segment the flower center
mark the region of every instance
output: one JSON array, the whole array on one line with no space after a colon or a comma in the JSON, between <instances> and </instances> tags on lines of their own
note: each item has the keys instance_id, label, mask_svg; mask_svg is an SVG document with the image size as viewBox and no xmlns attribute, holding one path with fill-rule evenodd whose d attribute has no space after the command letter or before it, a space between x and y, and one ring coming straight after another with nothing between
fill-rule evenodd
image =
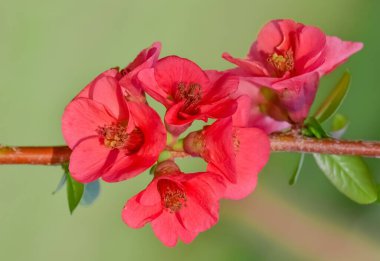
<instances>
[{"instance_id":1,"label":"flower center","mask_svg":"<svg viewBox=\"0 0 380 261\"><path fill-rule=\"evenodd\" d=\"M197 83L189 83L179 82L177 86L177 91L175 97L176 101L181 101L185 100L184 106L183 107L183 111L190 115L195 114L199 111L198 110L197 106L201 100L201 85Z\"/></svg>"},{"instance_id":2,"label":"flower center","mask_svg":"<svg viewBox=\"0 0 380 261\"><path fill-rule=\"evenodd\" d=\"M274 53L267 59L268 63L272 65L275 71L276 76L281 77L287 72L293 71L294 67L294 62L293 51L290 49L283 54L285 55L279 55L281 54Z\"/></svg>"},{"instance_id":3,"label":"flower center","mask_svg":"<svg viewBox=\"0 0 380 261\"><path fill-rule=\"evenodd\" d=\"M165 179L162 179L157 182L158 190L161 196L161 200L163 207L170 211L172 213L178 212L182 207L186 206L187 197L186 196L185 192L173 181Z\"/></svg>"},{"instance_id":4,"label":"flower center","mask_svg":"<svg viewBox=\"0 0 380 261\"><path fill-rule=\"evenodd\" d=\"M111 149L125 149L129 152L135 152L140 148L144 141L144 134L139 128L135 128L132 132L128 133L125 126L121 124L116 124L114 123L110 125L106 125L102 127L98 127L97 132L103 142L104 146Z\"/></svg>"}]
</instances>

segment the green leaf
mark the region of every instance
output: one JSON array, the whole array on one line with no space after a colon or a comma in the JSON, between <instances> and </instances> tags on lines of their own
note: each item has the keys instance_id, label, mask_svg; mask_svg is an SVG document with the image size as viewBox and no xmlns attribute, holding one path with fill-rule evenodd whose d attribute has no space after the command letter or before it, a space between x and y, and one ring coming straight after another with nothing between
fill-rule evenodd
<instances>
[{"instance_id":1,"label":"green leaf","mask_svg":"<svg viewBox=\"0 0 380 261\"><path fill-rule=\"evenodd\" d=\"M294 185L297 181L301 171L305 155L305 153L301 153L297 163L297 165L289 181L289 185Z\"/></svg>"},{"instance_id":2,"label":"green leaf","mask_svg":"<svg viewBox=\"0 0 380 261\"><path fill-rule=\"evenodd\" d=\"M318 121L313 117L310 117L306 119L304 123L305 128L310 132L312 137L313 136L319 139L328 137L327 133L326 133ZM306 135L309 136L311 135Z\"/></svg>"},{"instance_id":3,"label":"green leaf","mask_svg":"<svg viewBox=\"0 0 380 261\"><path fill-rule=\"evenodd\" d=\"M68 167L68 164L62 164L62 166L65 172L67 182L66 183L68 204L71 215L76 208L81 200L84 190L84 184L78 182L71 177Z\"/></svg>"},{"instance_id":4,"label":"green leaf","mask_svg":"<svg viewBox=\"0 0 380 261\"><path fill-rule=\"evenodd\" d=\"M83 195L80 201L80 204L83 205L87 206L93 204L94 202L98 197L100 193L100 184L99 180L95 180L95 181L88 183L84 185L84 190Z\"/></svg>"},{"instance_id":5,"label":"green leaf","mask_svg":"<svg viewBox=\"0 0 380 261\"><path fill-rule=\"evenodd\" d=\"M339 191L355 202L362 204L368 204L377 200L377 188L366 164L361 157L353 156L346 156L318 154L313 154L317 164L327 177Z\"/></svg>"},{"instance_id":6,"label":"green leaf","mask_svg":"<svg viewBox=\"0 0 380 261\"><path fill-rule=\"evenodd\" d=\"M322 123L334 114L334 112L338 109L345 97L348 91L351 80L351 76L349 72L346 71L336 86L318 109L314 115L315 118L321 123Z\"/></svg>"},{"instance_id":7,"label":"green leaf","mask_svg":"<svg viewBox=\"0 0 380 261\"><path fill-rule=\"evenodd\" d=\"M344 116L340 114L336 114L333 119L331 129L331 136L334 138L338 139L342 137L346 131L348 127L348 119Z\"/></svg>"}]
</instances>

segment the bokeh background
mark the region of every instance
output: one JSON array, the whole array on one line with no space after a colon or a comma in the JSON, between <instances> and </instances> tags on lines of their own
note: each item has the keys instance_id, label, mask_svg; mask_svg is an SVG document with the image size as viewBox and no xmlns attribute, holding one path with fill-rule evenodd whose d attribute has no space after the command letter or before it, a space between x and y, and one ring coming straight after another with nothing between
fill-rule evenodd
<instances>
[{"instance_id":1,"label":"bokeh background","mask_svg":"<svg viewBox=\"0 0 380 261\"><path fill-rule=\"evenodd\" d=\"M324 0L316 1L294 0L237 0L147 1L143 0L89 1L68 0L64 1L39 0L33 1L0 0L0 143L10 145L59 145L64 143L60 129L60 119L65 106L81 88L99 73L111 67L127 65L140 50L159 40L163 43L162 55L176 54L194 60L204 68L227 69L230 65L221 59L222 52L227 51L238 57L245 55L260 28L270 19L289 18L322 28L327 34L336 35L344 39L364 42L365 48L337 70L322 80L316 103L325 97L345 69L349 68L353 75L351 90L339 112L349 117L351 124L345 138L380 140L380 90L379 85L380 37L379 22L380 2L376 0ZM79 207L72 216L68 212L65 189L54 196L51 195L62 174L60 167L35 166L0 166L0 260L184 260L380 260L380 205L362 206L352 202L337 191L317 168L311 157L307 158L299 182L294 186L288 186L288 180L296 164L297 154L273 154L269 163L260 175L259 186L251 196L238 202L222 201L220 221L214 228L202 234L190 245L179 243L176 248L166 248L155 238L149 226L139 230L133 230L123 224L120 213L125 201L145 187L150 178L146 173L132 180L116 184L102 184L100 198L91 207ZM203 170L204 163L192 160L182 162L184 170ZM368 164L379 182L380 160L368 159Z\"/></svg>"}]
</instances>

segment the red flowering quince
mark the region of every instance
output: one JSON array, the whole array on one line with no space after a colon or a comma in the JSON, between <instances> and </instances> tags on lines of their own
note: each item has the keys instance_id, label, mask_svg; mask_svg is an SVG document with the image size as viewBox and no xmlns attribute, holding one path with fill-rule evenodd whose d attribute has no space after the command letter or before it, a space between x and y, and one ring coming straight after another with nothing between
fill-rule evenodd
<instances>
[{"instance_id":1,"label":"red flowering quince","mask_svg":"<svg viewBox=\"0 0 380 261\"><path fill-rule=\"evenodd\" d=\"M227 53L222 54L224 58L238 66L234 72L244 78L254 86L269 88L276 96L278 103L285 112L285 115L280 115L275 113L271 114L279 120L284 120L294 123L301 123L306 117L313 101L314 100L320 77L332 71L339 65L344 62L353 54L362 48L362 43L343 41L337 37L325 35L321 30L315 27L305 25L288 19L286 20L274 20L267 23L259 33L257 39L252 45L246 58L235 58Z\"/></svg>"},{"instance_id":2,"label":"red flowering quince","mask_svg":"<svg viewBox=\"0 0 380 261\"><path fill-rule=\"evenodd\" d=\"M157 159L159 154L164 148L166 144L166 132L158 114L144 102L143 94L135 91L139 89L130 81L125 86L121 86L120 81L126 75L116 69L110 69L97 77L71 102L67 106L62 117L62 129L63 135L69 147L73 150L71 155L69 168L72 176L77 180L84 183L93 181L101 177L108 182L115 182L127 179L137 175L151 166ZM142 60L140 66L145 66Z\"/></svg>"},{"instance_id":3,"label":"red flowering quince","mask_svg":"<svg viewBox=\"0 0 380 261\"><path fill-rule=\"evenodd\" d=\"M217 223L219 215L219 200L223 194L225 188L220 176L212 173L206 172L187 174L182 173L177 166L171 159L158 164L155 171L155 176L147 188L135 196L128 200L122 213L122 217L125 223L133 228L142 228L146 223L150 222L153 230L157 237L167 246L175 246L179 238L185 243L190 243L199 233L208 229Z\"/></svg>"},{"instance_id":4,"label":"red flowering quince","mask_svg":"<svg viewBox=\"0 0 380 261\"><path fill-rule=\"evenodd\" d=\"M223 119L219 119L211 125L205 127L200 131L193 132L186 137L184 143L184 148L186 152L196 156L200 156L208 163L207 167L207 171L220 174L224 177L226 188L223 198L236 199L242 199L251 193L256 186L258 174L266 164L269 158L270 150L269 139L265 132L257 128L248 128L236 127L232 125L232 117Z\"/></svg>"},{"instance_id":5,"label":"red flowering quince","mask_svg":"<svg viewBox=\"0 0 380 261\"><path fill-rule=\"evenodd\" d=\"M214 71L205 72L193 62L187 59L181 58L177 56L168 56L157 61L156 65L150 69L143 70L138 74L138 78L145 91L155 99L164 105L167 109L165 117L165 122L170 132L175 135L178 135L188 128L194 120L200 120L207 121L208 118L223 118L232 115L236 109L236 101L231 98L231 94L235 92L238 86L238 78Z\"/></svg>"}]
</instances>

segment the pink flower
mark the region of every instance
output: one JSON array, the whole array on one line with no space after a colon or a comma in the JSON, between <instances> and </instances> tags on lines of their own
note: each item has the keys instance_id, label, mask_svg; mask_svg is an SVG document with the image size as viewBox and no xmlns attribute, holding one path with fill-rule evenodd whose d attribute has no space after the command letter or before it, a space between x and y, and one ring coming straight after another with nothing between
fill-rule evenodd
<instances>
[{"instance_id":1,"label":"pink flower","mask_svg":"<svg viewBox=\"0 0 380 261\"><path fill-rule=\"evenodd\" d=\"M137 175L151 166L157 159L159 154L164 148L166 144L166 132L158 114L146 104L141 102L127 101L125 94L125 89L120 86L118 81L119 77L116 69L111 69L97 77L78 97L68 104L64 112L62 120L62 129L63 135L68 145L73 151L70 158L70 172L75 179L85 183L93 181L101 177L108 182L115 182L127 179Z\"/></svg>"},{"instance_id":2,"label":"pink flower","mask_svg":"<svg viewBox=\"0 0 380 261\"><path fill-rule=\"evenodd\" d=\"M223 193L224 185L218 175L209 172L188 174L183 174L178 168L173 161L168 160L158 165L155 172L155 177L145 190L142 191L127 202L122 213L122 217L125 223L133 228L142 228L146 223L150 222L155 235L167 246L175 246L179 238L185 243L190 243L199 233L208 229L217 223L219 214L219 205L218 201Z\"/></svg>"},{"instance_id":3,"label":"pink flower","mask_svg":"<svg viewBox=\"0 0 380 261\"><path fill-rule=\"evenodd\" d=\"M165 116L165 122L170 130L174 135L178 135L188 128L194 120L202 120L207 121L208 118L222 118L232 115L236 109L236 102L229 96L236 90L238 83L237 78L213 71L206 73L192 61L175 56L169 56L158 61L154 68L141 71L138 75L138 77L145 91L155 99L163 104L167 108L167 112Z\"/></svg>"},{"instance_id":4,"label":"pink flower","mask_svg":"<svg viewBox=\"0 0 380 261\"><path fill-rule=\"evenodd\" d=\"M234 58L226 52L223 56L225 59L235 64L239 67L239 74L254 84L272 89L279 98L281 105L286 111L289 117L288 121L298 123L303 121L307 115L316 93L320 77L328 73L347 60L350 56L358 51L363 47L362 43L343 41L336 37L326 35L318 28L297 23L291 20L273 20L264 26L260 32L257 39L252 45L246 58Z\"/></svg>"},{"instance_id":5,"label":"pink flower","mask_svg":"<svg viewBox=\"0 0 380 261\"><path fill-rule=\"evenodd\" d=\"M226 188L223 198L236 199L244 198L252 192L256 186L258 174L268 161L270 152L270 146L268 136L261 130L257 128L242 128L232 126L232 118L228 118L218 120L211 125L206 127L201 131L191 133L185 138L184 145L185 151L195 156L201 156L208 164L207 171L220 174L224 177Z\"/></svg>"}]
</instances>

